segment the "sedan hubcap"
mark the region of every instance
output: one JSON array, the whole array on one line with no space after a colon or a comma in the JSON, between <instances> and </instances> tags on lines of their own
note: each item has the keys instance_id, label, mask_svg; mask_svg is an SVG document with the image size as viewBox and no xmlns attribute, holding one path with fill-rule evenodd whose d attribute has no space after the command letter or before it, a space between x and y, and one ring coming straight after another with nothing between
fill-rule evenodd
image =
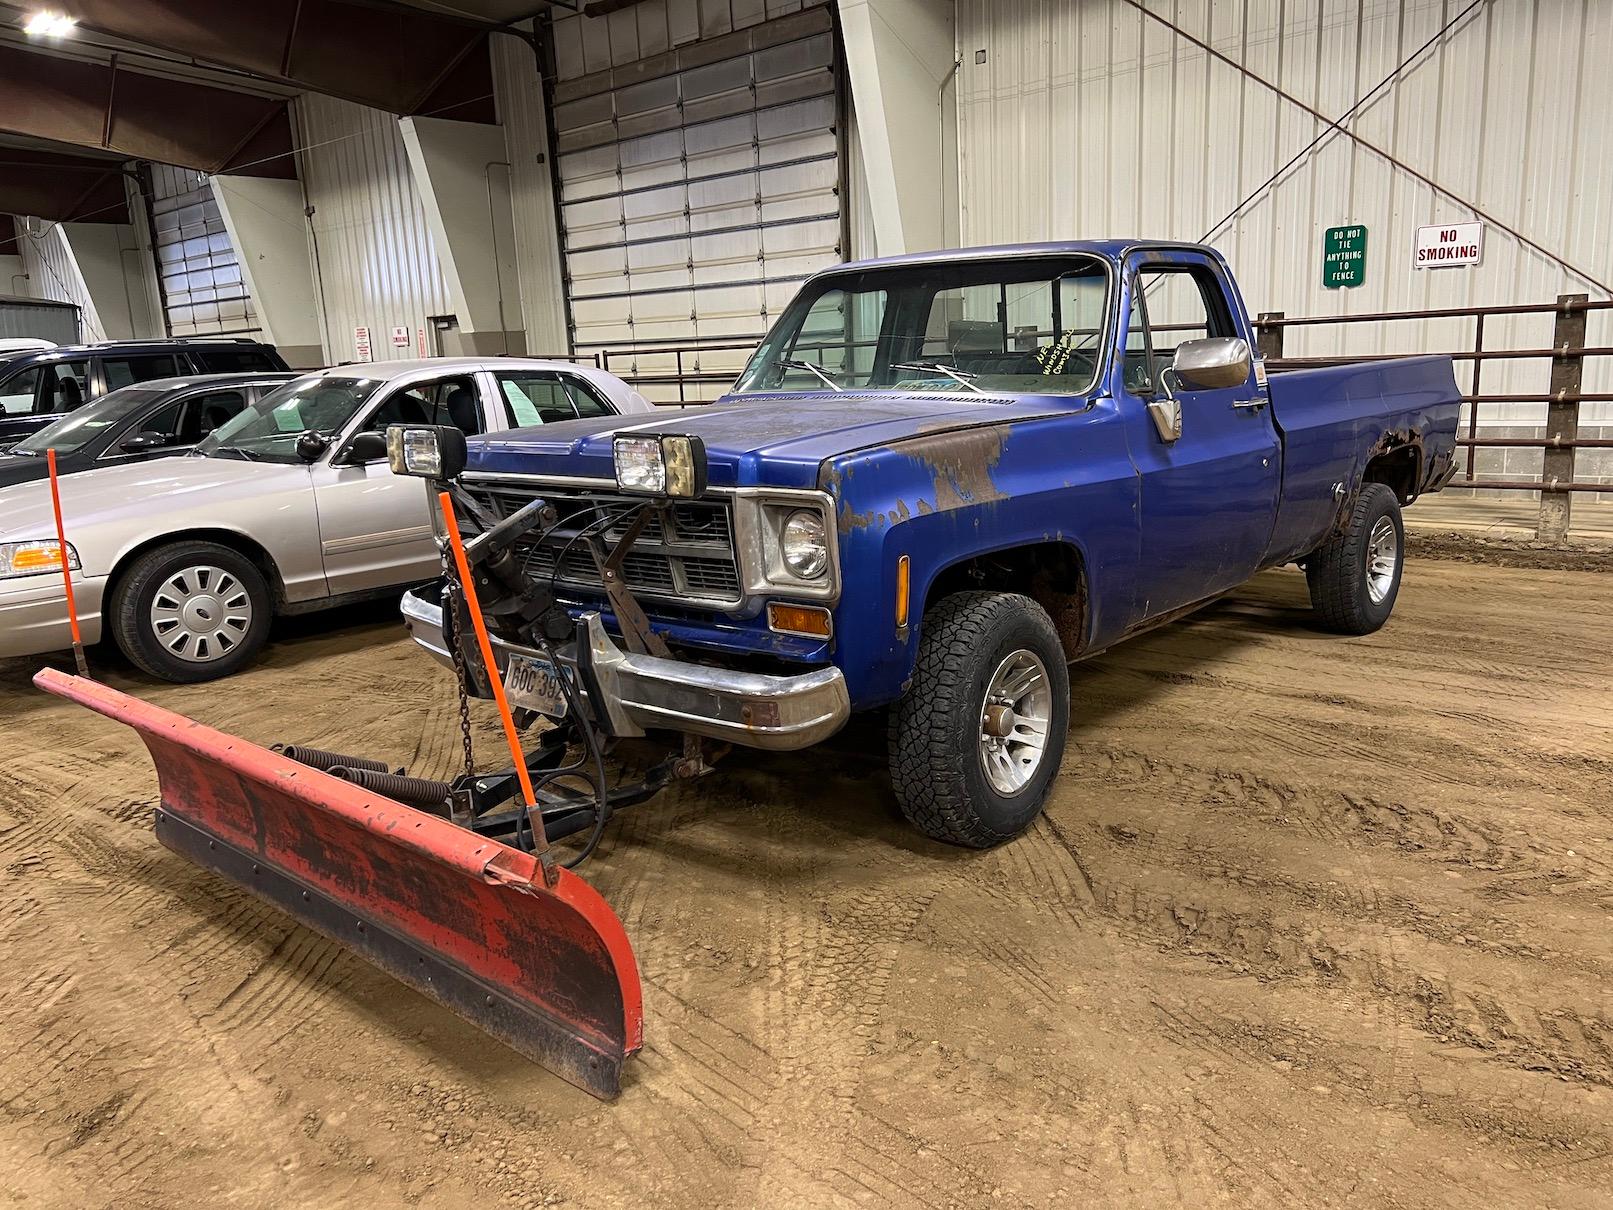
<instances>
[{"instance_id":1,"label":"sedan hubcap","mask_svg":"<svg viewBox=\"0 0 1613 1210\"><path fill-rule=\"evenodd\" d=\"M1367 588L1372 603L1381 604L1387 596L1394 584L1397 569L1399 540L1393 522L1389 517L1380 517L1371 531L1367 555Z\"/></svg>"},{"instance_id":2,"label":"sedan hubcap","mask_svg":"<svg viewBox=\"0 0 1613 1210\"><path fill-rule=\"evenodd\" d=\"M1036 774L1043 760L1052 708L1052 687L1044 662L1032 651L1021 649L1007 655L990 678L981 710L978 747L983 770L993 787L1003 795L1014 795L1024 788Z\"/></svg>"},{"instance_id":3,"label":"sedan hubcap","mask_svg":"<svg viewBox=\"0 0 1613 1210\"><path fill-rule=\"evenodd\" d=\"M244 639L251 625L253 609L250 596L239 580L229 572L213 566L186 568L171 575L157 590L150 609L150 621L155 638L171 654L188 662L207 663L224 657Z\"/></svg>"}]
</instances>

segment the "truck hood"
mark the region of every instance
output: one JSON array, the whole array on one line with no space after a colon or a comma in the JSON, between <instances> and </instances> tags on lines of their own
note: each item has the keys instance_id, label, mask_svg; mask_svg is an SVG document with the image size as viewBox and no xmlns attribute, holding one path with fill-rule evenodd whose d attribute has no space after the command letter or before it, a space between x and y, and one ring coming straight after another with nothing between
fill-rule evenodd
<instances>
[{"instance_id":1,"label":"truck hood","mask_svg":"<svg viewBox=\"0 0 1613 1210\"><path fill-rule=\"evenodd\" d=\"M106 532L165 515L180 518L186 526L210 523L232 514L231 503L245 498L260 499L279 487L298 486L307 491L309 469L301 464L273 464L212 457L178 457L79 472L61 479L60 488L66 536L85 559L87 571L93 571L87 551L99 547ZM0 539L13 540L55 537L49 481L36 481L0 489Z\"/></svg>"},{"instance_id":2,"label":"truck hood","mask_svg":"<svg viewBox=\"0 0 1613 1210\"><path fill-rule=\"evenodd\" d=\"M632 433L676 434L700 437L706 449L710 483L715 486L817 487L819 467L827 459L854 451L959 428L1014 421L1085 406L1082 396L1005 396L938 393L821 393L760 394L680 411L665 408L657 417L632 416L570 421L476 439L470 443L470 470L482 472L614 479L612 437Z\"/></svg>"}]
</instances>

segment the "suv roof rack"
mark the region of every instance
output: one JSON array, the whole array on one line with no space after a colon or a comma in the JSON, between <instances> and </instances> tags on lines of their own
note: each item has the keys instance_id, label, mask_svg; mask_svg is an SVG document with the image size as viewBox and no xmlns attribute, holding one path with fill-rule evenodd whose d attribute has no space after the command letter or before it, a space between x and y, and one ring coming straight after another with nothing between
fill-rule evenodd
<instances>
[{"instance_id":1,"label":"suv roof rack","mask_svg":"<svg viewBox=\"0 0 1613 1210\"><path fill-rule=\"evenodd\" d=\"M140 345L150 344L225 343L264 344L262 340L248 336L210 335L203 336L131 338L89 342L98 346Z\"/></svg>"}]
</instances>

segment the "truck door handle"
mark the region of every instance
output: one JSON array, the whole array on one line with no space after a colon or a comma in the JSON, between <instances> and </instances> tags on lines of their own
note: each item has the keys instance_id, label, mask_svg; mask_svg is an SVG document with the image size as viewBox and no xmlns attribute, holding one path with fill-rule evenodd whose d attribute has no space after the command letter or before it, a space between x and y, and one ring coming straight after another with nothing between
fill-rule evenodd
<instances>
[{"instance_id":1,"label":"truck door handle","mask_svg":"<svg viewBox=\"0 0 1613 1210\"><path fill-rule=\"evenodd\" d=\"M1258 411L1268 405L1269 400L1260 398L1246 400L1234 401L1232 405L1235 409L1241 409Z\"/></svg>"}]
</instances>

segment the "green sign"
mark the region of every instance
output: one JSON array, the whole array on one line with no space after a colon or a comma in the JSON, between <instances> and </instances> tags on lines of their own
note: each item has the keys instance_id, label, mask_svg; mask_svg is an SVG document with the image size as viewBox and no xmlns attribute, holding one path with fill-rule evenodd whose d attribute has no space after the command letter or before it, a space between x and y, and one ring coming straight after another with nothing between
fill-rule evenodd
<instances>
[{"instance_id":1,"label":"green sign","mask_svg":"<svg viewBox=\"0 0 1613 1210\"><path fill-rule=\"evenodd\" d=\"M1360 225L1329 228L1325 230L1322 284L1327 288L1354 288L1364 284L1366 259L1367 229Z\"/></svg>"}]
</instances>

